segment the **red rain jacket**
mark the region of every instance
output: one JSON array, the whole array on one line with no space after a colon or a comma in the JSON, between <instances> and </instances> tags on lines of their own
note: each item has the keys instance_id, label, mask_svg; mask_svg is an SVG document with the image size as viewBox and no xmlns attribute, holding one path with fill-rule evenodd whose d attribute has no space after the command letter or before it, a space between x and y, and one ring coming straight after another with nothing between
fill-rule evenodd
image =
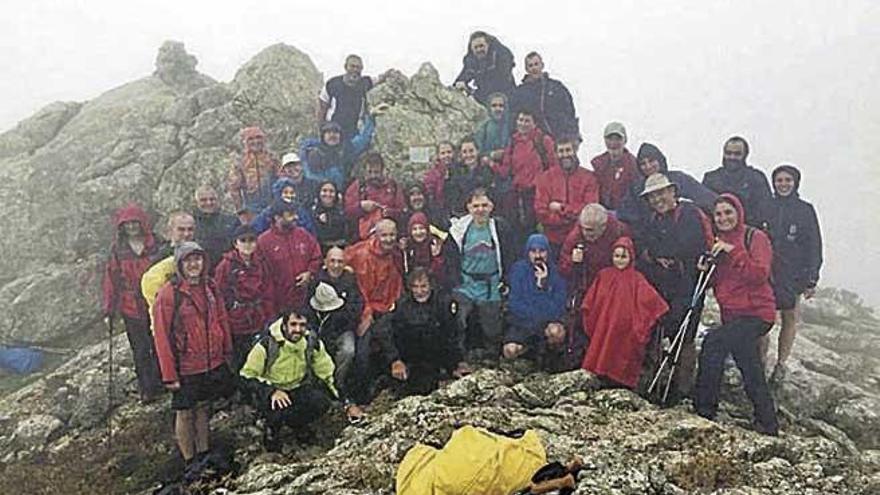
<instances>
[{"instance_id":1,"label":"red rain jacket","mask_svg":"<svg viewBox=\"0 0 880 495\"><path fill-rule=\"evenodd\" d=\"M346 264L354 270L359 288L363 296L364 304L362 318L375 313L386 313L390 311L397 300L403 293L404 286L403 281L402 253L396 249L389 253L384 253L379 245L379 240L375 236L349 247L345 251Z\"/></svg>"},{"instance_id":2,"label":"red rain jacket","mask_svg":"<svg viewBox=\"0 0 880 495\"><path fill-rule=\"evenodd\" d=\"M612 166L610 154L606 152L596 156L591 160L591 164L598 180L601 204L610 210L616 210L620 207L632 184L641 178L636 159L628 150L624 148L622 157L616 166Z\"/></svg>"},{"instance_id":3,"label":"red rain jacket","mask_svg":"<svg viewBox=\"0 0 880 495\"><path fill-rule=\"evenodd\" d=\"M555 144L552 137L545 134L537 127L526 135L516 132L512 135L510 143L506 149L500 165L492 167L499 176L505 177L512 173L514 190L523 191L535 188L535 180L541 172L552 169L559 166L555 150ZM536 144L543 147L546 159L543 163Z\"/></svg>"},{"instance_id":4,"label":"red rain jacket","mask_svg":"<svg viewBox=\"0 0 880 495\"><path fill-rule=\"evenodd\" d=\"M534 206L537 219L544 226L544 233L552 244L561 244L577 221L582 208L587 204L599 202L599 189L597 179L593 173L581 167L577 167L570 173L565 172L559 165L538 175L536 182L536 192ZM553 200L563 204L562 212L554 212L549 209L549 205Z\"/></svg>"},{"instance_id":5,"label":"red rain jacket","mask_svg":"<svg viewBox=\"0 0 880 495\"><path fill-rule=\"evenodd\" d=\"M560 253L559 268L562 275L567 278L569 291L583 291L590 287L596 275L601 269L611 266L612 260L613 244L621 237L631 237L630 228L624 223L616 219L613 215L608 215L605 232L594 242L587 242L583 237L579 224L575 224L564 241ZM584 259L582 263L578 264L573 263L571 259L572 251L579 243L584 245Z\"/></svg>"},{"instance_id":6,"label":"red rain jacket","mask_svg":"<svg viewBox=\"0 0 880 495\"><path fill-rule=\"evenodd\" d=\"M601 269L582 302L583 327L590 340L582 365L584 369L598 375L607 377L630 388L636 388L640 376L646 347L655 323L669 310L668 305L642 274L634 269L635 252L631 238L625 237L614 243L613 248L620 246L626 248L630 255L630 264L622 270L612 267Z\"/></svg>"},{"instance_id":7,"label":"red rain jacket","mask_svg":"<svg viewBox=\"0 0 880 495\"><path fill-rule=\"evenodd\" d=\"M237 250L233 249L224 254L214 273L214 282L227 310L230 330L235 335L247 335L260 331L263 327L274 315L273 289L268 265L260 252L256 252L252 255L250 263L246 263Z\"/></svg>"},{"instance_id":8,"label":"red rain jacket","mask_svg":"<svg viewBox=\"0 0 880 495\"><path fill-rule=\"evenodd\" d=\"M279 312L293 308L304 307L307 298L308 284L296 286L296 276L306 271L311 272L313 276L317 274L322 264L322 254L319 243L308 231L299 227L294 227L289 230L283 230L274 224L270 229L259 236L257 243L259 253L265 258L270 274L270 283L272 290L272 302L274 311Z\"/></svg>"},{"instance_id":9,"label":"red rain jacket","mask_svg":"<svg viewBox=\"0 0 880 495\"><path fill-rule=\"evenodd\" d=\"M152 256L156 250L156 244L147 215L141 207L133 203L118 210L115 214L113 223L116 230L116 237L112 245L110 258L106 266L102 286L102 309L105 315L117 311L127 318L149 320L146 303L141 293L140 286L141 277L152 264ZM122 223L133 220L140 221L144 234L144 250L140 255L134 254L121 230Z\"/></svg>"}]
</instances>

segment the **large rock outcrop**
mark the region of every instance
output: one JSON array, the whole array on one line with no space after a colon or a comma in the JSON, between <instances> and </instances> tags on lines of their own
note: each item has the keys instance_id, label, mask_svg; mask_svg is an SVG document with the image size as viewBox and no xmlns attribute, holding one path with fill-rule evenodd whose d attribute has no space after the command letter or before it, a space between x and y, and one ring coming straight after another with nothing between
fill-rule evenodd
<instances>
[{"instance_id":1,"label":"large rock outcrop","mask_svg":"<svg viewBox=\"0 0 880 495\"><path fill-rule=\"evenodd\" d=\"M160 221L173 209L191 209L193 189L204 182L222 189L230 163L241 149L237 133L244 126L259 125L266 131L270 148L279 154L297 148L299 140L316 132L315 107L323 78L306 54L283 43L267 47L243 65L229 83L220 83L196 71L197 61L179 42L165 42L157 55L154 74L119 87L85 103L53 103L0 137L0 249L11 254L0 258L0 342L79 345L98 336L98 291L106 249L113 234L109 222L113 210L130 201L140 202ZM390 111L377 119L375 147L386 155L395 172L402 171L407 178L418 174L427 165L409 163L410 146L430 147L439 139L459 139L470 132L484 115L482 106L442 85L435 70L427 63L410 79L395 72L369 96L371 102L390 102Z\"/></svg>"},{"instance_id":2,"label":"large rock outcrop","mask_svg":"<svg viewBox=\"0 0 880 495\"><path fill-rule=\"evenodd\" d=\"M215 483L232 493L249 494L347 493L358 494L390 493L397 464L415 442L443 443L457 425L466 423L503 430L538 429L552 459L564 459L577 453L588 461L589 470L577 493L756 493L872 494L880 490L880 438L878 431L877 341L880 336L880 322L863 316L828 326L825 320L813 319L817 312L805 311L810 320L797 342L788 379L776 390L783 432L780 438L768 438L749 431L751 411L734 368L730 368L717 424L694 416L687 405L661 410L630 391L598 389L599 380L581 371L552 375L529 372L518 367L484 368L468 378L452 382L429 396L390 401L386 395L374 403L367 426L347 427L337 410L317 426L318 440L310 445L291 443L280 456L263 454L250 410L237 405L216 414L213 423L218 441L233 448L242 467L237 475ZM40 492L55 486L79 486L83 475L69 463L88 464L96 474L70 493L85 493L114 482L120 491L139 492L177 468L166 403L138 405L130 353L123 336L115 338L112 422L116 434L108 450L106 432L108 405L108 342L85 349L56 370L0 400L0 480L0 489L24 483ZM832 304L841 293L827 289L809 304L814 308ZM860 314L860 308L843 302L847 314ZM863 344L856 351L852 337Z\"/></svg>"}]
</instances>

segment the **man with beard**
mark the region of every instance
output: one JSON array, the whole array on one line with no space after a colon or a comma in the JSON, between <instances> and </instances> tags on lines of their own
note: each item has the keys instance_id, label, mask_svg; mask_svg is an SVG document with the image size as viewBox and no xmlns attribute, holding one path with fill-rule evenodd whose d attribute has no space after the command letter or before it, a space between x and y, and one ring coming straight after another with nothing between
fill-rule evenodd
<instances>
[{"instance_id":1,"label":"man with beard","mask_svg":"<svg viewBox=\"0 0 880 495\"><path fill-rule=\"evenodd\" d=\"M384 218L389 218L398 221L406 205L403 192L395 180L385 175L385 165L382 156L376 152L371 152L364 158L364 177L356 180L346 190L344 198L344 206L346 215L357 222L358 239L366 239L378 221Z\"/></svg>"},{"instance_id":2,"label":"man with beard","mask_svg":"<svg viewBox=\"0 0 880 495\"><path fill-rule=\"evenodd\" d=\"M363 127L357 134L348 139L343 139L342 127L337 122L325 122L320 126L318 138L308 138L303 141L299 155L304 161L305 178L319 182L328 180L332 181L338 190L343 190L348 185L351 172L359 156L369 148L375 127L374 120L370 114L365 114Z\"/></svg>"},{"instance_id":3,"label":"man with beard","mask_svg":"<svg viewBox=\"0 0 880 495\"><path fill-rule=\"evenodd\" d=\"M357 134L358 124L366 99L366 93L375 86L373 79L362 75L363 62L360 56L353 54L346 57L344 65L345 73L332 78L327 81L319 97L317 118L320 123L326 122L328 113L333 106L333 113L330 120L340 126L342 134L342 139L349 139ZM377 82L381 82L381 77Z\"/></svg>"},{"instance_id":4,"label":"man with beard","mask_svg":"<svg viewBox=\"0 0 880 495\"><path fill-rule=\"evenodd\" d=\"M270 229L259 236L257 243L257 247L266 260L271 276L271 285L273 289L272 299L276 313L304 306L307 298L309 283L321 266L322 253L317 240L307 231L297 225L297 204L277 201L272 210L274 223Z\"/></svg>"},{"instance_id":5,"label":"man with beard","mask_svg":"<svg viewBox=\"0 0 880 495\"><path fill-rule=\"evenodd\" d=\"M461 346L460 329L457 314L457 303L448 296L435 290L428 271L420 267L412 271L407 278L408 293L397 302L394 309L383 321L378 333L381 337L384 361L390 364L391 376L403 384L400 391L403 395L427 394L436 389L440 380L449 376L459 378L470 371L464 360L464 350Z\"/></svg>"},{"instance_id":6,"label":"man with beard","mask_svg":"<svg viewBox=\"0 0 880 495\"><path fill-rule=\"evenodd\" d=\"M515 84L512 71L515 64L512 52L495 37L481 31L476 31L469 36L468 52L463 59L463 68L456 78L454 84L455 88L463 91L472 89L472 96L479 102L485 106L488 102L488 96L493 93L500 92L509 96L515 88Z\"/></svg>"},{"instance_id":7,"label":"man with beard","mask_svg":"<svg viewBox=\"0 0 880 495\"><path fill-rule=\"evenodd\" d=\"M603 132L606 151L592 159L591 163L599 183L600 198L599 202L609 210L617 210L622 203L631 184L639 178L636 159L625 146L627 139L626 129L623 124L616 122L609 122Z\"/></svg>"},{"instance_id":8,"label":"man with beard","mask_svg":"<svg viewBox=\"0 0 880 495\"><path fill-rule=\"evenodd\" d=\"M212 275L216 266L225 252L230 248L233 233L240 223L236 217L221 211L217 191L209 185L203 185L196 189L195 194L196 210L192 213L195 221L195 239L205 250L208 257L208 274Z\"/></svg>"},{"instance_id":9,"label":"man with beard","mask_svg":"<svg viewBox=\"0 0 880 495\"><path fill-rule=\"evenodd\" d=\"M268 205L271 200L271 186L277 177L278 171L278 161L265 148L265 135L259 127L248 127L241 130L241 138L244 149L243 155L238 161L233 163L227 177L227 193L231 198L236 212L247 206L252 207L258 211Z\"/></svg>"},{"instance_id":10,"label":"man with beard","mask_svg":"<svg viewBox=\"0 0 880 495\"><path fill-rule=\"evenodd\" d=\"M369 238L347 248L345 252L346 263L353 269L364 301L364 305L356 329L358 339L354 375L360 382L352 387L353 398L359 404L369 403L372 396L371 386L373 377L380 371L376 366L378 362L374 359L371 341L375 333L373 329L374 324L393 309L394 304L403 292L403 258L397 240L397 229L393 220L383 219L376 224L374 234Z\"/></svg>"},{"instance_id":11,"label":"man with beard","mask_svg":"<svg viewBox=\"0 0 880 495\"><path fill-rule=\"evenodd\" d=\"M586 204L598 202L599 196L598 181L593 173L581 167L576 152L578 138L562 136L555 146L559 163L559 167L553 167L537 176L535 183L536 187L534 206L537 219L543 226L545 234L550 241L552 260L556 260L562 244Z\"/></svg>"},{"instance_id":12,"label":"man with beard","mask_svg":"<svg viewBox=\"0 0 880 495\"><path fill-rule=\"evenodd\" d=\"M548 73L544 71L544 65L541 55L536 52L530 52L525 59L526 73L521 83L515 90L511 99L514 114L522 109L528 109L534 112L537 125L546 133L558 139L563 136L579 136L578 121L571 94L564 84L557 80L550 78Z\"/></svg>"},{"instance_id":13,"label":"man with beard","mask_svg":"<svg viewBox=\"0 0 880 495\"><path fill-rule=\"evenodd\" d=\"M745 210L745 223L754 227L762 228L767 219L764 210L771 199L771 190L765 174L760 170L751 166L746 163L750 151L748 143L743 137L733 136L724 143L722 166L714 170L705 173L702 182L706 187L719 194L726 193L734 193L740 200Z\"/></svg>"},{"instance_id":14,"label":"man with beard","mask_svg":"<svg viewBox=\"0 0 880 495\"><path fill-rule=\"evenodd\" d=\"M533 234L528 239L525 246L525 258L516 262L511 268L509 277L510 289L508 300L508 330L504 337L503 356L507 359L514 359L529 353L538 358L542 357L547 349L560 349L565 342L566 334L564 324L566 297L566 283L549 257L549 242L543 234Z\"/></svg>"}]
</instances>

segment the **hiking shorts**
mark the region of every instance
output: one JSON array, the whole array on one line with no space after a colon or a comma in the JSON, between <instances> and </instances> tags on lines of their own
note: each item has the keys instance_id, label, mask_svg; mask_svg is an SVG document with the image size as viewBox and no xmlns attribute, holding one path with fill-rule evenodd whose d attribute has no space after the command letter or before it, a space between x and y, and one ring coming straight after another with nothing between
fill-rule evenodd
<instances>
[{"instance_id":1,"label":"hiking shorts","mask_svg":"<svg viewBox=\"0 0 880 495\"><path fill-rule=\"evenodd\" d=\"M783 283L778 283L773 285L774 294L776 302L776 310L790 310L794 309L797 303L799 295L793 284Z\"/></svg>"},{"instance_id":2,"label":"hiking shorts","mask_svg":"<svg viewBox=\"0 0 880 495\"><path fill-rule=\"evenodd\" d=\"M200 403L209 402L229 397L235 392L236 382L228 365L224 364L207 372L193 375L183 375L180 379L180 389L172 393L171 410L186 410L195 408Z\"/></svg>"}]
</instances>

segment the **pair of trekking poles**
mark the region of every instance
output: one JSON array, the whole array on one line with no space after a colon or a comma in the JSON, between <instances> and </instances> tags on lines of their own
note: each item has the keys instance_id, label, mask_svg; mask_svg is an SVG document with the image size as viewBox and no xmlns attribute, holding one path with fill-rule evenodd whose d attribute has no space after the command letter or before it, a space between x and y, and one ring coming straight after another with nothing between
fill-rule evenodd
<instances>
[{"instance_id":1,"label":"pair of trekking poles","mask_svg":"<svg viewBox=\"0 0 880 495\"><path fill-rule=\"evenodd\" d=\"M699 273L692 295L689 306L683 318L675 335L668 345L662 351L663 357L647 391L648 397L659 387L665 368L669 369L660 402L662 405L667 401L675 372L679 364L683 345L691 322L697 315L698 309L716 268L716 257L713 253L709 252L702 255L698 263ZM661 335L661 346L663 345Z\"/></svg>"}]
</instances>

